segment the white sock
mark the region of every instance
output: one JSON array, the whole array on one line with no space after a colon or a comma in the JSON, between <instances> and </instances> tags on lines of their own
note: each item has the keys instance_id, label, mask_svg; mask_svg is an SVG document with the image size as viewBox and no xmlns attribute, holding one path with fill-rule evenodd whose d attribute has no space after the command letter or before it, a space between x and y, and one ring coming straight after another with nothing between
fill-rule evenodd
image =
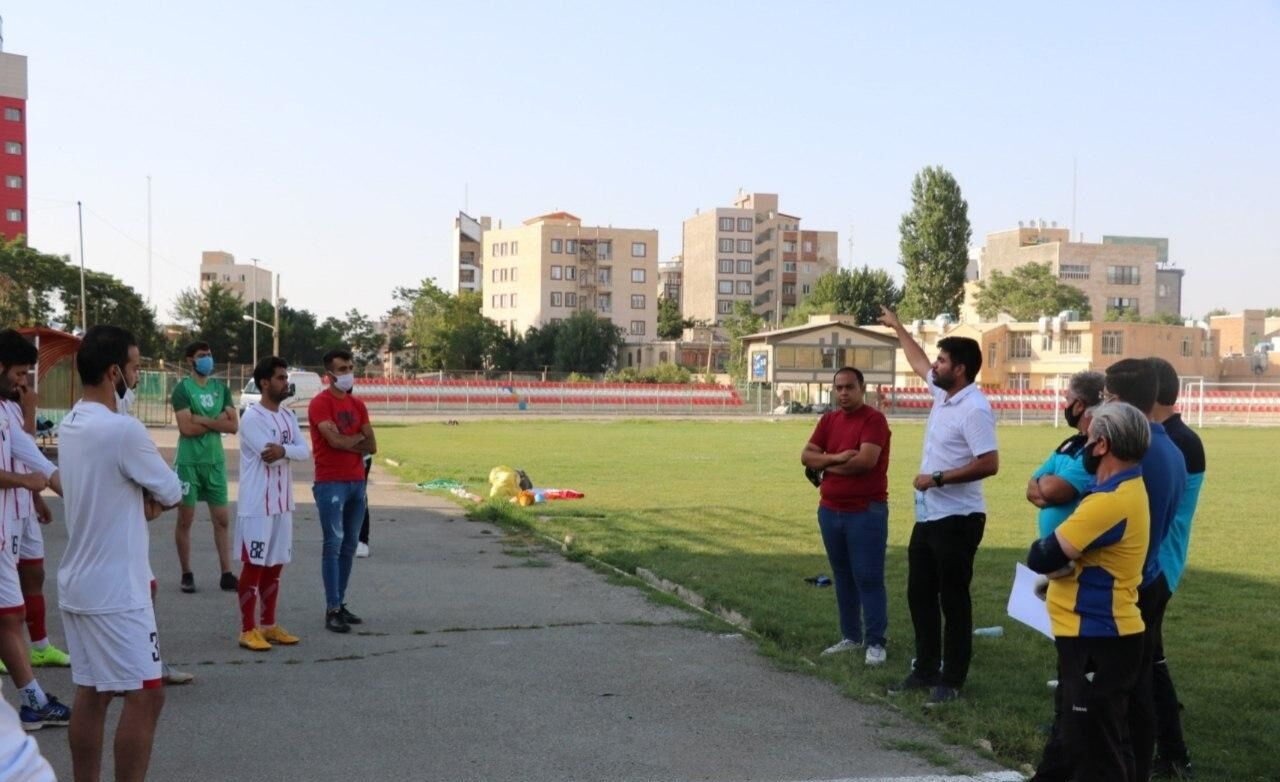
<instances>
[{"instance_id":1,"label":"white sock","mask_svg":"<svg viewBox=\"0 0 1280 782\"><path fill-rule=\"evenodd\" d=\"M47 637L37 641L32 642L33 649L42 650L49 646L49 642Z\"/></svg>"},{"instance_id":2,"label":"white sock","mask_svg":"<svg viewBox=\"0 0 1280 782\"><path fill-rule=\"evenodd\" d=\"M24 703L33 709L38 710L48 705L48 698L36 679L32 679L30 683L20 688L22 698Z\"/></svg>"}]
</instances>

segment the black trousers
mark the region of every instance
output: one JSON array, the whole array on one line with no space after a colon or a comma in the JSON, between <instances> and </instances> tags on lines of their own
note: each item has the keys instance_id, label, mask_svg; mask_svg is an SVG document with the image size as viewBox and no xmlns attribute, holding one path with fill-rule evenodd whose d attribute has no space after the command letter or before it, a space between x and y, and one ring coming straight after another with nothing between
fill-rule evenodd
<instances>
[{"instance_id":1,"label":"black trousers","mask_svg":"<svg viewBox=\"0 0 1280 782\"><path fill-rule=\"evenodd\" d=\"M370 523L370 514L369 505L367 497L367 484L372 465L372 460L365 460L364 468L366 487L366 498L364 516L362 526L358 538L359 542L368 545L369 541Z\"/></svg>"},{"instance_id":2,"label":"black trousers","mask_svg":"<svg viewBox=\"0 0 1280 782\"><path fill-rule=\"evenodd\" d=\"M908 549L908 601L915 634L915 673L949 687L960 688L966 680L972 654L972 613L970 592L975 554L984 532L986 517L984 513L951 516L914 525Z\"/></svg>"},{"instance_id":3,"label":"black trousers","mask_svg":"<svg viewBox=\"0 0 1280 782\"><path fill-rule=\"evenodd\" d=\"M1067 753L1075 759L1074 779L1079 782L1145 782L1150 776L1137 776L1135 756L1128 740L1131 700L1143 667L1144 633L1130 636L1105 638L1059 638L1055 641L1058 650L1062 707L1061 734Z\"/></svg>"},{"instance_id":4,"label":"black trousers","mask_svg":"<svg viewBox=\"0 0 1280 782\"><path fill-rule=\"evenodd\" d=\"M1156 716L1153 692L1153 672L1157 649L1163 649L1162 632L1164 614L1171 595L1163 572L1150 584L1138 591L1138 605L1145 627L1142 655L1142 667L1132 695L1129 714L1130 733L1135 760L1135 780L1149 780L1156 742Z\"/></svg>"},{"instance_id":5,"label":"black trousers","mask_svg":"<svg viewBox=\"0 0 1280 782\"><path fill-rule=\"evenodd\" d=\"M1166 760L1181 763L1189 762L1188 750L1186 746L1181 721L1181 707L1169 670L1161 639L1154 651L1153 684L1152 692L1155 711L1157 755Z\"/></svg>"}]
</instances>

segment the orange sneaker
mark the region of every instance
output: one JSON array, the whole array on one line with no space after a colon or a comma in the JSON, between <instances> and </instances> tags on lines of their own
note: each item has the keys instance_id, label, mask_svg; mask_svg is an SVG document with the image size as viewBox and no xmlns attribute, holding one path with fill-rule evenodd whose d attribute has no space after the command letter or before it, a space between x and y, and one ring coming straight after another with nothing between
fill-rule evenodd
<instances>
[{"instance_id":1,"label":"orange sneaker","mask_svg":"<svg viewBox=\"0 0 1280 782\"><path fill-rule=\"evenodd\" d=\"M244 648L253 651L269 651L272 647L263 636L260 630L256 628L249 631L242 632L239 638L239 645Z\"/></svg>"},{"instance_id":2,"label":"orange sneaker","mask_svg":"<svg viewBox=\"0 0 1280 782\"><path fill-rule=\"evenodd\" d=\"M273 644L290 645L298 643L300 638L290 633L278 625L259 629L260 636L265 640Z\"/></svg>"}]
</instances>

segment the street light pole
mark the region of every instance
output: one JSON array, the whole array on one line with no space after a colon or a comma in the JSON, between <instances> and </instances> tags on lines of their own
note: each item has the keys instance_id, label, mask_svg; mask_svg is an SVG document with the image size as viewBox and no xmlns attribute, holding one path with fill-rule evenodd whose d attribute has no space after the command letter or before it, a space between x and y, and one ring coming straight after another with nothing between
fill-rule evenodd
<instances>
[{"instance_id":1,"label":"street light pole","mask_svg":"<svg viewBox=\"0 0 1280 782\"><path fill-rule=\"evenodd\" d=\"M253 323L252 330L253 347L252 352L253 357L252 362L255 370L258 362L258 355L257 328L258 320L256 315L258 294L257 288L258 268L258 258L253 258L254 272L253 270L252 299L252 319Z\"/></svg>"},{"instance_id":2,"label":"street light pole","mask_svg":"<svg viewBox=\"0 0 1280 782\"><path fill-rule=\"evenodd\" d=\"M280 333L279 329L280 311L280 273L275 274L275 293L273 309L274 315L273 320L274 324L273 329L273 355L280 356Z\"/></svg>"}]
</instances>

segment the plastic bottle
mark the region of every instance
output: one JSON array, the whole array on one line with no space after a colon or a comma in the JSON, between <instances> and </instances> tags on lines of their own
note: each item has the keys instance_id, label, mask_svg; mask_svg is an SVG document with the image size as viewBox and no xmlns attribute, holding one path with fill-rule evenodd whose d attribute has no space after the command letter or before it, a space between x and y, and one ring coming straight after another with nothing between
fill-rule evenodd
<instances>
[{"instance_id":1,"label":"plastic bottle","mask_svg":"<svg viewBox=\"0 0 1280 782\"><path fill-rule=\"evenodd\" d=\"M973 636L984 637L999 637L1003 636L1003 626L992 626L990 627L976 628L973 632Z\"/></svg>"}]
</instances>

